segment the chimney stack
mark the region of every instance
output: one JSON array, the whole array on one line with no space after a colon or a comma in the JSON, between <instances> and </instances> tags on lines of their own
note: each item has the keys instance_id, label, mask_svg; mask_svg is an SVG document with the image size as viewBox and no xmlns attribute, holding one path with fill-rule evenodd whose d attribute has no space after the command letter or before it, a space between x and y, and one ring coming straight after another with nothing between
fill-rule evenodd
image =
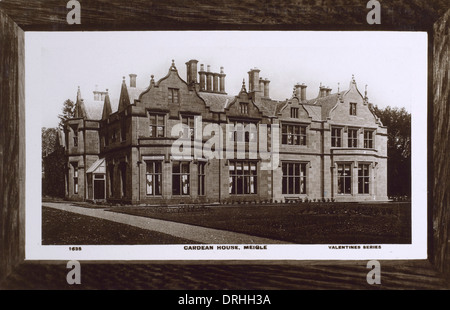
<instances>
[{"instance_id":1,"label":"chimney stack","mask_svg":"<svg viewBox=\"0 0 450 310\"><path fill-rule=\"evenodd\" d=\"M188 85L192 84L193 83L197 83L197 65L198 61L194 59L193 59L186 62L187 70L187 81Z\"/></svg>"},{"instance_id":2,"label":"chimney stack","mask_svg":"<svg viewBox=\"0 0 450 310\"><path fill-rule=\"evenodd\" d=\"M137 75L135 74L129 74L130 80L130 87L135 88L136 88L136 79Z\"/></svg>"},{"instance_id":3,"label":"chimney stack","mask_svg":"<svg viewBox=\"0 0 450 310\"><path fill-rule=\"evenodd\" d=\"M210 70L210 65L207 65L206 80L206 91L211 92L212 90L212 72Z\"/></svg>"},{"instance_id":4,"label":"chimney stack","mask_svg":"<svg viewBox=\"0 0 450 310\"><path fill-rule=\"evenodd\" d=\"M219 73L212 73L213 77L213 92L217 93L219 90Z\"/></svg>"},{"instance_id":5,"label":"chimney stack","mask_svg":"<svg viewBox=\"0 0 450 310\"><path fill-rule=\"evenodd\" d=\"M303 103L307 102L306 101L306 91L307 85L306 85L303 83L300 85L301 89L300 101Z\"/></svg>"},{"instance_id":6,"label":"chimney stack","mask_svg":"<svg viewBox=\"0 0 450 310\"><path fill-rule=\"evenodd\" d=\"M259 74L260 70L256 68L252 69L248 72L249 76L249 92L258 91L259 91Z\"/></svg>"},{"instance_id":7,"label":"chimney stack","mask_svg":"<svg viewBox=\"0 0 450 310\"><path fill-rule=\"evenodd\" d=\"M221 67L220 68L220 72L219 76L220 82L220 93L226 93L225 90L225 78L226 74L224 74L224 70L223 69L225 68Z\"/></svg>"},{"instance_id":8,"label":"chimney stack","mask_svg":"<svg viewBox=\"0 0 450 310\"><path fill-rule=\"evenodd\" d=\"M270 98L269 93L269 85L270 81L266 78L263 82L264 82L264 87L263 85L264 93L264 98Z\"/></svg>"},{"instance_id":9,"label":"chimney stack","mask_svg":"<svg viewBox=\"0 0 450 310\"><path fill-rule=\"evenodd\" d=\"M204 91L206 86L206 72L204 70L204 66L202 63L200 66L199 76L200 82L200 91Z\"/></svg>"},{"instance_id":10,"label":"chimney stack","mask_svg":"<svg viewBox=\"0 0 450 310\"><path fill-rule=\"evenodd\" d=\"M319 89L319 98L327 96L326 95L326 89L327 89L324 85L323 87L321 82Z\"/></svg>"}]
</instances>

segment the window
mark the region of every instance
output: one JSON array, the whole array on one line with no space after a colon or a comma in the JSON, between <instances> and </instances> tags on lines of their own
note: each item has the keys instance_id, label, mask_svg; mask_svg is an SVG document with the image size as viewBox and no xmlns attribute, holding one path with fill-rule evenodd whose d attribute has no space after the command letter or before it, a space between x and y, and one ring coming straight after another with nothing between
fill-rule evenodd
<instances>
[{"instance_id":1,"label":"window","mask_svg":"<svg viewBox=\"0 0 450 310\"><path fill-rule=\"evenodd\" d=\"M350 105L350 109L349 114L355 116L356 116L356 105L358 104L354 103L351 102Z\"/></svg>"},{"instance_id":2,"label":"window","mask_svg":"<svg viewBox=\"0 0 450 310\"><path fill-rule=\"evenodd\" d=\"M233 195L248 194L257 194L257 171L256 162L240 161L235 161L229 163L229 193Z\"/></svg>"},{"instance_id":3,"label":"window","mask_svg":"<svg viewBox=\"0 0 450 310\"><path fill-rule=\"evenodd\" d=\"M370 182L369 173L369 164L359 164L358 167L358 193L361 194L369 194L369 186Z\"/></svg>"},{"instance_id":4,"label":"window","mask_svg":"<svg viewBox=\"0 0 450 310\"><path fill-rule=\"evenodd\" d=\"M373 131L369 130L365 130L364 133L364 148L373 148Z\"/></svg>"},{"instance_id":5,"label":"window","mask_svg":"<svg viewBox=\"0 0 450 310\"><path fill-rule=\"evenodd\" d=\"M240 103L240 113L243 114L248 114L248 108L249 104L247 103Z\"/></svg>"},{"instance_id":6,"label":"window","mask_svg":"<svg viewBox=\"0 0 450 310\"><path fill-rule=\"evenodd\" d=\"M74 143L74 147L78 147L78 128L75 128L74 131L73 141Z\"/></svg>"},{"instance_id":7,"label":"window","mask_svg":"<svg viewBox=\"0 0 450 310\"><path fill-rule=\"evenodd\" d=\"M123 119L121 121L121 129L120 127L121 133L121 141L125 141L126 139L126 121L127 120Z\"/></svg>"},{"instance_id":8,"label":"window","mask_svg":"<svg viewBox=\"0 0 450 310\"><path fill-rule=\"evenodd\" d=\"M191 140L194 140L195 132L195 127L194 116L182 116L182 123L189 127L187 132L184 133L184 137L190 137Z\"/></svg>"},{"instance_id":9,"label":"window","mask_svg":"<svg viewBox=\"0 0 450 310\"><path fill-rule=\"evenodd\" d=\"M117 137L116 130L117 129L113 129L112 134L111 140L113 143L116 142Z\"/></svg>"},{"instance_id":10,"label":"window","mask_svg":"<svg viewBox=\"0 0 450 310\"><path fill-rule=\"evenodd\" d=\"M152 137L164 137L165 135L165 130L164 115L160 114L154 114L150 113L149 116L150 124L149 129L150 131L149 136Z\"/></svg>"},{"instance_id":11,"label":"window","mask_svg":"<svg viewBox=\"0 0 450 310\"><path fill-rule=\"evenodd\" d=\"M204 162L199 162L198 167L198 195L201 196L205 195L205 169L206 163Z\"/></svg>"},{"instance_id":12,"label":"window","mask_svg":"<svg viewBox=\"0 0 450 310\"><path fill-rule=\"evenodd\" d=\"M108 169L109 171L109 196L112 197L114 196L114 166L112 165L110 165Z\"/></svg>"},{"instance_id":13,"label":"window","mask_svg":"<svg viewBox=\"0 0 450 310\"><path fill-rule=\"evenodd\" d=\"M282 194L306 194L306 163L288 163L284 162L286 163L282 163L282 170L283 174L282 183Z\"/></svg>"},{"instance_id":14,"label":"window","mask_svg":"<svg viewBox=\"0 0 450 310\"><path fill-rule=\"evenodd\" d=\"M290 117L293 118L298 118L299 116L299 108L297 108L291 107L290 113Z\"/></svg>"},{"instance_id":15,"label":"window","mask_svg":"<svg viewBox=\"0 0 450 310\"><path fill-rule=\"evenodd\" d=\"M338 176L337 174L338 180L338 194L351 194L351 186L352 182L351 169L351 164L338 164Z\"/></svg>"},{"instance_id":16,"label":"window","mask_svg":"<svg viewBox=\"0 0 450 310\"><path fill-rule=\"evenodd\" d=\"M358 130L356 129L348 129L348 147L350 148L354 148L358 147Z\"/></svg>"},{"instance_id":17,"label":"window","mask_svg":"<svg viewBox=\"0 0 450 310\"><path fill-rule=\"evenodd\" d=\"M169 103L178 104L179 102L179 89L172 88L168 88L168 101Z\"/></svg>"},{"instance_id":18,"label":"window","mask_svg":"<svg viewBox=\"0 0 450 310\"><path fill-rule=\"evenodd\" d=\"M78 194L78 165L77 163L73 163L73 190L74 194Z\"/></svg>"},{"instance_id":19,"label":"window","mask_svg":"<svg viewBox=\"0 0 450 310\"><path fill-rule=\"evenodd\" d=\"M332 128L331 131L331 146L334 147L341 147L342 145L342 141L341 137L342 133L342 128Z\"/></svg>"},{"instance_id":20,"label":"window","mask_svg":"<svg viewBox=\"0 0 450 310\"><path fill-rule=\"evenodd\" d=\"M189 182L190 175L189 162L174 162L172 169L172 195L190 195L190 180Z\"/></svg>"},{"instance_id":21,"label":"window","mask_svg":"<svg viewBox=\"0 0 450 310\"><path fill-rule=\"evenodd\" d=\"M121 192L121 196L122 198L126 196L126 163L121 163L119 167L120 169L120 176L121 188L120 186Z\"/></svg>"},{"instance_id":22,"label":"window","mask_svg":"<svg viewBox=\"0 0 450 310\"><path fill-rule=\"evenodd\" d=\"M306 145L306 126L296 125L288 125L284 124L286 125L282 125L282 144L293 145Z\"/></svg>"},{"instance_id":23,"label":"window","mask_svg":"<svg viewBox=\"0 0 450 310\"><path fill-rule=\"evenodd\" d=\"M146 165L146 194L149 195L155 196L157 195L161 195L162 191L161 187L162 185L162 162L160 161L145 161Z\"/></svg>"},{"instance_id":24,"label":"window","mask_svg":"<svg viewBox=\"0 0 450 310\"><path fill-rule=\"evenodd\" d=\"M241 122L235 122L237 121L233 122L234 126L234 130L230 131L229 134L229 141L244 142L257 142L257 125L253 123Z\"/></svg>"}]
</instances>

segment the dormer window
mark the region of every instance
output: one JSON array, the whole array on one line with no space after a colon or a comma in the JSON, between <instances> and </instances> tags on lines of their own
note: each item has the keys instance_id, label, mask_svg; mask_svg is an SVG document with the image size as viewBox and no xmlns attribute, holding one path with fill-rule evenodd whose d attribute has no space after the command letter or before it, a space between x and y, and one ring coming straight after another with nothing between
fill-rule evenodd
<instances>
[{"instance_id":1,"label":"dormer window","mask_svg":"<svg viewBox=\"0 0 450 310\"><path fill-rule=\"evenodd\" d=\"M291 107L290 113L290 117L293 118L298 118L299 116L299 108L297 108Z\"/></svg>"},{"instance_id":2,"label":"dormer window","mask_svg":"<svg viewBox=\"0 0 450 310\"><path fill-rule=\"evenodd\" d=\"M248 103L240 103L240 110L241 114L248 114Z\"/></svg>"},{"instance_id":3,"label":"dormer window","mask_svg":"<svg viewBox=\"0 0 450 310\"><path fill-rule=\"evenodd\" d=\"M349 114L354 116L358 115L356 113L356 107L357 103L355 103L351 102L350 105L350 109Z\"/></svg>"},{"instance_id":4,"label":"dormer window","mask_svg":"<svg viewBox=\"0 0 450 310\"><path fill-rule=\"evenodd\" d=\"M169 104L179 104L179 89L173 88L169 88L168 91L168 100Z\"/></svg>"}]
</instances>

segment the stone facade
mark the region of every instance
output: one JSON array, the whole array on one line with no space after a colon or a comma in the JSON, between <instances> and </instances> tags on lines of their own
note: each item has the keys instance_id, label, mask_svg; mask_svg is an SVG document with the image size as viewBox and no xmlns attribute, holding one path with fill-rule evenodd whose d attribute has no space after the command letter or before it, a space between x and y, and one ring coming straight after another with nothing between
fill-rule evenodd
<instances>
[{"instance_id":1,"label":"stone facade","mask_svg":"<svg viewBox=\"0 0 450 310\"><path fill-rule=\"evenodd\" d=\"M244 81L240 93L230 97L225 91L225 75L222 67L219 74L201 66L197 73L197 60L190 60L187 64L187 80L181 78L174 63L170 66L168 74L157 82L151 77L150 85L145 89L136 88L136 75L130 73L130 85L123 80L119 100L110 100L108 92L94 91L94 102L83 100L78 89L75 117L67 121L65 128L67 162L66 177L66 198L74 200L106 200L110 202L135 204L221 203L243 201L283 201L293 199L323 199L335 201L387 201L387 129L371 111L367 96L360 93L353 77L348 90L334 93L328 88L320 87L317 98L306 100L306 84L296 84L290 100L278 101L270 98L269 87L270 81L259 77L260 69L249 70L248 91Z\"/></svg>"}]
</instances>

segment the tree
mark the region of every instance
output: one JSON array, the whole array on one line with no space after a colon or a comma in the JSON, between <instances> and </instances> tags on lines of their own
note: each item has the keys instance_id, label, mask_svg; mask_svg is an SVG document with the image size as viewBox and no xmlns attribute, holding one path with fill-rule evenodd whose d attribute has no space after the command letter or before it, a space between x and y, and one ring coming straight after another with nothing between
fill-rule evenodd
<instances>
[{"instance_id":1,"label":"tree","mask_svg":"<svg viewBox=\"0 0 450 310\"><path fill-rule=\"evenodd\" d=\"M42 141L42 196L63 197L65 191L64 187L65 183L64 177L66 160L65 162L65 154L64 147L59 142L59 128L47 128L43 127L41 131Z\"/></svg>"},{"instance_id":2,"label":"tree","mask_svg":"<svg viewBox=\"0 0 450 310\"><path fill-rule=\"evenodd\" d=\"M75 103L69 99L68 99L64 102L62 110L62 114L59 114L58 117L60 119L59 126L62 129L66 120L74 117L75 111Z\"/></svg>"},{"instance_id":3,"label":"tree","mask_svg":"<svg viewBox=\"0 0 450 310\"><path fill-rule=\"evenodd\" d=\"M374 105L373 111L380 119L383 125L387 127L388 135L388 144L387 149L388 161L388 196L406 196L410 197L411 193L411 114L407 112L405 108L393 108L389 106L383 109L382 109Z\"/></svg>"}]
</instances>

